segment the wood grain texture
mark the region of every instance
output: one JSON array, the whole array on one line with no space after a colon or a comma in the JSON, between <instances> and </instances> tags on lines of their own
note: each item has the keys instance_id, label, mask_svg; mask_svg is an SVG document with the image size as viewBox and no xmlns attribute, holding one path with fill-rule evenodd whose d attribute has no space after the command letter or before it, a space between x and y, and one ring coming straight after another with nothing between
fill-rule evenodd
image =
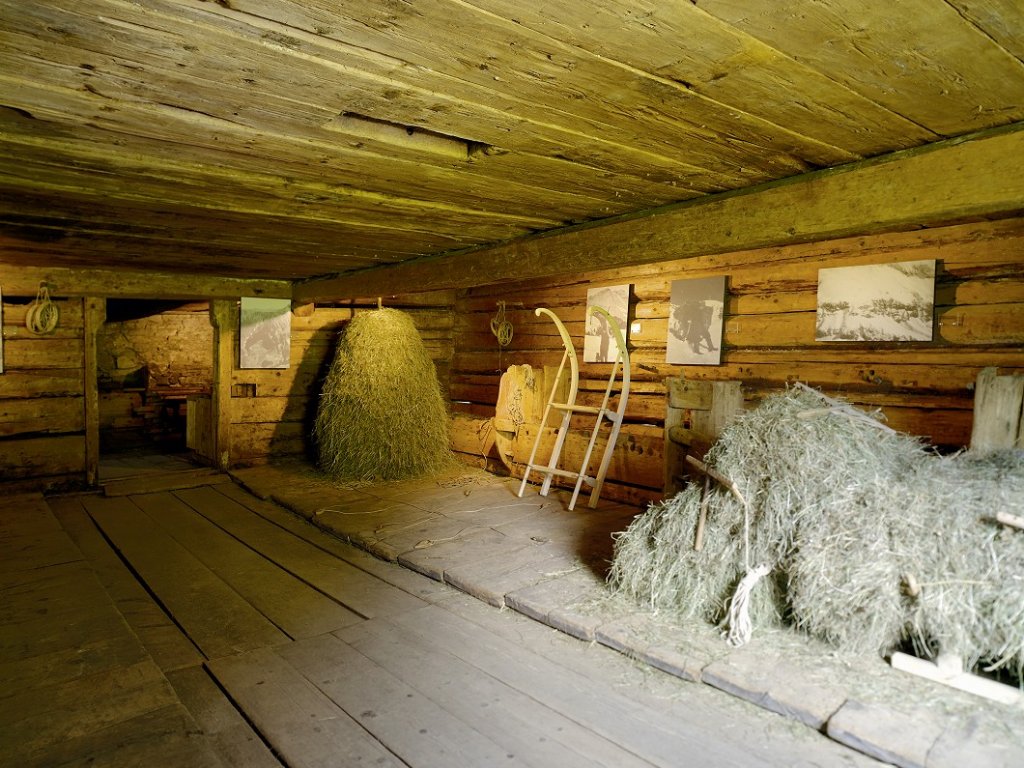
<instances>
[{"instance_id":1,"label":"wood grain texture","mask_svg":"<svg viewBox=\"0 0 1024 768\"><path fill-rule=\"evenodd\" d=\"M828 0L806 10L801 3L723 0L694 4L598 0L583 11L569 1L427 0L413 8L388 2L305 3L294 0L234 0L230 3L92 0L62 6L6 1L0 31L0 193L5 203L0 232L5 264L43 269L93 267L187 275L191 283L167 289L188 294L205 276L240 280L315 278L434 257L764 184L1022 121L1021 15L1012 0L908 0L898 25L881 9ZM849 212L870 225L876 217L854 205ZM553 267L523 259L520 268ZM961 184L961 200L979 193ZM424 287L411 277L402 290Z\"/></svg>"}]
</instances>

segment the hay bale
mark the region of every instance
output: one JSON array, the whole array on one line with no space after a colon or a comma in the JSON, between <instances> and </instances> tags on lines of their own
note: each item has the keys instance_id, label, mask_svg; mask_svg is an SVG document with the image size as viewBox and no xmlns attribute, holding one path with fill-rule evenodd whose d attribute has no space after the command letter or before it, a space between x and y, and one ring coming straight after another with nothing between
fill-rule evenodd
<instances>
[{"instance_id":1,"label":"hay bale","mask_svg":"<svg viewBox=\"0 0 1024 768\"><path fill-rule=\"evenodd\" d=\"M922 589L911 620L912 637L925 656L946 652L960 656L967 669L981 663L986 669L1008 669L1015 677L1024 681L1024 532L1003 527L992 519L997 511L1020 515L1024 508L1024 450L1003 450L976 454L971 452L933 461L911 485L928 492L922 501L933 509L924 537L914 552L914 574Z\"/></svg>"},{"instance_id":2,"label":"hay bale","mask_svg":"<svg viewBox=\"0 0 1024 768\"><path fill-rule=\"evenodd\" d=\"M320 468L338 480L390 480L438 475L453 468L455 461L450 449L450 419L432 361L409 315L389 308L358 313L344 329L319 402L314 434Z\"/></svg>"},{"instance_id":3,"label":"hay bale","mask_svg":"<svg viewBox=\"0 0 1024 768\"><path fill-rule=\"evenodd\" d=\"M783 616L801 630L848 650L887 653L909 636L925 651L953 651L971 665L979 659L1020 671L1024 658L1024 532L1003 532L986 520L999 509L1018 514L1024 510L1024 455L939 457L916 439L886 428L878 419L802 386L771 396L728 428L706 457L707 464L733 481L750 506L749 552L743 544L743 507L719 487L710 494L704 551L694 552L692 545L701 492L694 487L650 509L618 537L610 581L613 588L654 609L718 621L733 587L748 568L764 561L774 566L774 581L755 590L751 613L755 624ZM923 585L921 595L909 597L904 584L907 573Z\"/></svg>"}]
</instances>

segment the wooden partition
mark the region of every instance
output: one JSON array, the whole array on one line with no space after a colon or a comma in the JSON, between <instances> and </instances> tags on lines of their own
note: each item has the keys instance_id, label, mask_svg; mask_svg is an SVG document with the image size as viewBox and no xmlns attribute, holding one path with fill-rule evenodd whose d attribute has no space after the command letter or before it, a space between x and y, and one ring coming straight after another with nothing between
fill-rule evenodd
<instances>
[{"instance_id":1,"label":"wooden partition","mask_svg":"<svg viewBox=\"0 0 1024 768\"><path fill-rule=\"evenodd\" d=\"M963 447L970 441L974 380L982 367L997 366L1001 372L1024 373L1024 217L745 251L576 275L462 290L456 304L455 351L451 376L455 444L468 460L478 462L484 421L493 415L501 371L511 364L556 365L562 349L551 322L533 315L535 306L549 306L562 318L581 350L587 289L598 285L633 284L631 317L640 329L630 334L633 386L623 432L604 495L637 502L659 497L664 474L662 455L666 376L742 383L746 407L797 380L848 399L865 409L880 409L890 425L945 448ZM823 268L935 258L937 265L933 340L913 343L816 342L815 335L818 269ZM671 281L715 275L727 276L722 363L717 366L678 366L665 363ZM515 330L511 346L501 351L489 325L498 301L506 301ZM598 397L608 366L581 365L581 402Z\"/></svg>"},{"instance_id":2,"label":"wooden partition","mask_svg":"<svg viewBox=\"0 0 1024 768\"><path fill-rule=\"evenodd\" d=\"M241 369L237 367L237 341L234 367L231 374L230 416L231 424L231 464L263 463L272 457L293 456L314 457L311 435L316 412L317 401L336 349L338 337L344 326L355 314L377 308L376 298L351 301L342 306L304 305L294 308L291 320L291 359L288 369L271 370ZM452 338L454 291L443 291L404 297L389 297L383 305L400 309L410 314L434 361L443 392L448 390L449 368L453 350Z\"/></svg>"},{"instance_id":3,"label":"wooden partition","mask_svg":"<svg viewBox=\"0 0 1024 768\"><path fill-rule=\"evenodd\" d=\"M3 296L3 371L0 375L0 481L4 490L60 488L84 482L86 465L84 362L85 322L83 298L53 299L60 313L57 327L48 335L36 336L25 327L25 314L34 295L17 295L5 289Z\"/></svg>"}]
</instances>

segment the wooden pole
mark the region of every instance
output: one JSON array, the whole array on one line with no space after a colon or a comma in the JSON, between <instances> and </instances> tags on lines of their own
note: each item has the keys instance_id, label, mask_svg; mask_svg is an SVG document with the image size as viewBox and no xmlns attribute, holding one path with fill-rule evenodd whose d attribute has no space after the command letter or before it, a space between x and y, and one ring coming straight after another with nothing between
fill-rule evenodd
<instances>
[{"instance_id":1,"label":"wooden pole","mask_svg":"<svg viewBox=\"0 0 1024 768\"><path fill-rule=\"evenodd\" d=\"M236 342L236 335L238 308L236 300L216 299L210 303L210 316L214 331L214 354L213 381L211 395L211 414L213 431L214 463L220 469L229 469L231 461L231 385L237 347Z\"/></svg>"},{"instance_id":2,"label":"wooden pole","mask_svg":"<svg viewBox=\"0 0 1024 768\"><path fill-rule=\"evenodd\" d=\"M106 299L86 296L83 300L84 330L84 368L83 375L85 446L85 479L88 486L95 486L99 479L99 408L98 385L97 344L98 334L105 321L106 313Z\"/></svg>"}]
</instances>

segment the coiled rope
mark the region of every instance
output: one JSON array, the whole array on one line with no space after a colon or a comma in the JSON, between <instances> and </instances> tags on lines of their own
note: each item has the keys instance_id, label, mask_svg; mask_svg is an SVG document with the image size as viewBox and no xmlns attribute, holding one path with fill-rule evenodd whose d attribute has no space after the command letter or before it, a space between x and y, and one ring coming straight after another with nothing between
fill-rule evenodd
<instances>
[{"instance_id":1,"label":"coiled rope","mask_svg":"<svg viewBox=\"0 0 1024 768\"><path fill-rule=\"evenodd\" d=\"M26 313L25 323L27 330L36 335L47 335L54 332L59 322L59 310L50 297L48 287L44 281L39 287L36 298L30 305Z\"/></svg>"}]
</instances>

